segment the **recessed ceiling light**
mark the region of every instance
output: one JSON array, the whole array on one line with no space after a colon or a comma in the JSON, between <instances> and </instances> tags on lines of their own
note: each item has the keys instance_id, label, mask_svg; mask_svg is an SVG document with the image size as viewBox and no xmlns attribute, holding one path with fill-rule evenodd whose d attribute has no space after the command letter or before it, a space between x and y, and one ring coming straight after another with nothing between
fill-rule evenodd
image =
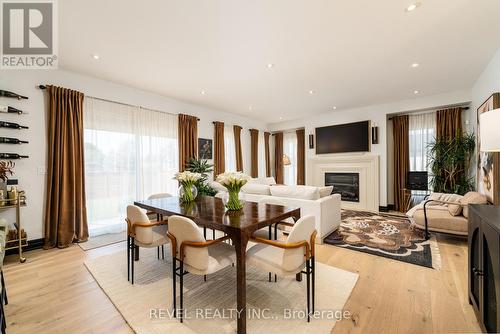
<instances>
[{"instance_id":1,"label":"recessed ceiling light","mask_svg":"<svg viewBox=\"0 0 500 334\"><path fill-rule=\"evenodd\" d=\"M268 63L267 66L269 68L273 68L274 66L274 64L272 63Z\"/></svg>"},{"instance_id":2,"label":"recessed ceiling light","mask_svg":"<svg viewBox=\"0 0 500 334\"><path fill-rule=\"evenodd\" d=\"M311 95L315 93L315 91L313 90L309 90L309 94L311 94Z\"/></svg>"},{"instance_id":3,"label":"recessed ceiling light","mask_svg":"<svg viewBox=\"0 0 500 334\"><path fill-rule=\"evenodd\" d=\"M92 54L92 58L96 60L99 60L100 58L101 57L97 54Z\"/></svg>"},{"instance_id":4,"label":"recessed ceiling light","mask_svg":"<svg viewBox=\"0 0 500 334\"><path fill-rule=\"evenodd\" d=\"M416 2L416 3L411 4L406 8L406 12L410 12L413 11L418 8L421 4L420 2Z\"/></svg>"},{"instance_id":5,"label":"recessed ceiling light","mask_svg":"<svg viewBox=\"0 0 500 334\"><path fill-rule=\"evenodd\" d=\"M280 120L284 119L282 118L284 117L279 117Z\"/></svg>"},{"instance_id":6,"label":"recessed ceiling light","mask_svg":"<svg viewBox=\"0 0 500 334\"><path fill-rule=\"evenodd\" d=\"M206 91L202 90L201 93L201 95L206 95Z\"/></svg>"},{"instance_id":7,"label":"recessed ceiling light","mask_svg":"<svg viewBox=\"0 0 500 334\"><path fill-rule=\"evenodd\" d=\"M418 63L412 63L411 66L412 68L416 68L420 66L420 64Z\"/></svg>"},{"instance_id":8,"label":"recessed ceiling light","mask_svg":"<svg viewBox=\"0 0 500 334\"><path fill-rule=\"evenodd\" d=\"M333 106L333 110L336 110L338 108L335 106Z\"/></svg>"},{"instance_id":9,"label":"recessed ceiling light","mask_svg":"<svg viewBox=\"0 0 500 334\"><path fill-rule=\"evenodd\" d=\"M420 93L419 90L415 90L414 93L416 95Z\"/></svg>"},{"instance_id":10,"label":"recessed ceiling light","mask_svg":"<svg viewBox=\"0 0 500 334\"><path fill-rule=\"evenodd\" d=\"M247 108L251 111L253 108L254 107L250 106Z\"/></svg>"}]
</instances>

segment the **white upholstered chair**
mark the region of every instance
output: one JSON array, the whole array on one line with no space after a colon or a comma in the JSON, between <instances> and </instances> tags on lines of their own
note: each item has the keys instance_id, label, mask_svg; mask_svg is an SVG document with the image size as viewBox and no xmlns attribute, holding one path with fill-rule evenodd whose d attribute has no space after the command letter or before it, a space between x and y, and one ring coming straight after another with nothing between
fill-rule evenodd
<instances>
[{"instance_id":1,"label":"white upholstered chair","mask_svg":"<svg viewBox=\"0 0 500 334\"><path fill-rule=\"evenodd\" d=\"M168 233L171 243L173 269L172 267L173 281L173 302L174 316L177 316L176 299L176 277L179 276L180 280L180 321L183 322L183 277L188 273L203 276L206 281L206 275L214 273L228 266L232 265L235 261L235 252L233 247L222 241L229 240L228 236L223 237L213 240L206 241L202 233L196 224L191 219L179 216L170 216L168 220L169 229Z\"/></svg>"},{"instance_id":2,"label":"white upholstered chair","mask_svg":"<svg viewBox=\"0 0 500 334\"><path fill-rule=\"evenodd\" d=\"M157 193L150 195L147 199L149 200L167 198L171 197L173 196L169 193ZM155 218L156 218L157 221L163 220L163 215L158 214L153 212L147 212L148 218L149 216L151 220Z\"/></svg>"},{"instance_id":3,"label":"white upholstered chair","mask_svg":"<svg viewBox=\"0 0 500 334\"><path fill-rule=\"evenodd\" d=\"M301 218L293 224L290 233L285 241L278 241L255 237L250 240L258 244L251 247L247 252L247 262L265 271L274 273L280 276L289 276L306 273L307 297L307 321L309 322L311 291L312 287L312 312L314 312L315 294L315 262L314 258L316 233L314 216L310 215Z\"/></svg>"},{"instance_id":4,"label":"white upholstered chair","mask_svg":"<svg viewBox=\"0 0 500 334\"><path fill-rule=\"evenodd\" d=\"M164 244L168 243L169 239L167 236L167 221L150 221L145 212L135 205L127 205L127 216L126 220L127 224L127 251L128 279L134 285L134 263L136 255L136 250L138 247L149 248L157 247L158 259L159 257L159 248L161 245L163 257L164 257Z\"/></svg>"},{"instance_id":5,"label":"white upholstered chair","mask_svg":"<svg viewBox=\"0 0 500 334\"><path fill-rule=\"evenodd\" d=\"M294 225L294 220L290 217L282 221L288 224L275 224L265 228L259 230L255 232L253 236L258 237L271 239L278 240L281 235L278 232L278 230L283 231L287 231L290 229L290 225ZM283 200L277 198L267 197L259 200L258 203L260 205L264 205L268 204L271 205L275 205L288 206ZM273 225L274 227L274 233L272 233Z\"/></svg>"}]
</instances>

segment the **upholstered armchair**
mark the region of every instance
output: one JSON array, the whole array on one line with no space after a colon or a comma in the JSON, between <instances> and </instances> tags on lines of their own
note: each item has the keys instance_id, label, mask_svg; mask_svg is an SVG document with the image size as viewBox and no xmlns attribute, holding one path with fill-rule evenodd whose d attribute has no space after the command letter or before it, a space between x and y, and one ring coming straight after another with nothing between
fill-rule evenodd
<instances>
[{"instance_id":1,"label":"upholstered armchair","mask_svg":"<svg viewBox=\"0 0 500 334\"><path fill-rule=\"evenodd\" d=\"M176 299L176 278L179 277L180 281L180 322L183 322L183 286L184 276L188 273L203 276L206 282L206 275L214 273L228 266L232 265L235 261L236 255L233 247L224 241L228 240L230 236L226 236L213 240L207 241L198 227L191 219L179 216L171 216L168 220L169 227L168 236L171 242L172 257L173 295L173 303L174 317L177 316Z\"/></svg>"},{"instance_id":2,"label":"upholstered armchair","mask_svg":"<svg viewBox=\"0 0 500 334\"><path fill-rule=\"evenodd\" d=\"M282 222L277 224L283 224L291 227L290 233L285 241L278 241L255 237L250 239L257 244L249 249L247 253L247 262L265 271L273 273L279 276L291 276L304 273L306 277L307 301L307 321L310 321L309 315L311 311L311 288L312 290L312 312L314 312L315 298L315 241L316 233L314 216L310 215L301 218L293 224Z\"/></svg>"},{"instance_id":3,"label":"upholstered armchair","mask_svg":"<svg viewBox=\"0 0 500 334\"><path fill-rule=\"evenodd\" d=\"M164 244L168 243L169 239L167 236L167 221L150 221L145 212L135 205L129 205L127 208L127 216L126 220L127 224L127 264L128 268L127 273L129 281L134 285L134 263L136 256L137 247L150 248L157 247L158 260L159 258L160 245L162 249L162 254L164 258Z\"/></svg>"}]
</instances>

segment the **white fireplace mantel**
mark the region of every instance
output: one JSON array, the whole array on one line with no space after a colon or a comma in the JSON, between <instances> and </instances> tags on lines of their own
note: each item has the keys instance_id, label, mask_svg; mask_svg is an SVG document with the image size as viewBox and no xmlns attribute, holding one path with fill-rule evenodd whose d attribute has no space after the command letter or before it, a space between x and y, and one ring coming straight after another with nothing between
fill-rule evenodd
<instances>
[{"instance_id":1,"label":"white fireplace mantel","mask_svg":"<svg viewBox=\"0 0 500 334\"><path fill-rule=\"evenodd\" d=\"M322 157L317 157L308 159L307 178L307 184L317 186L325 186L325 173L359 173L359 202L352 202L342 201L342 209L364 210L375 212L379 212L379 155L372 155L363 154L361 155L345 155Z\"/></svg>"}]
</instances>

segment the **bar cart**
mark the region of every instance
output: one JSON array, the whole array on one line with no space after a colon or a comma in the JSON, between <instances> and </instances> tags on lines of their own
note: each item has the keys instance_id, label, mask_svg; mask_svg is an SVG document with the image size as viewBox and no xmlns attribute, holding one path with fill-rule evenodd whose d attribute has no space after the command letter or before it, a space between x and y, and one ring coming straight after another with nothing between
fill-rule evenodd
<instances>
[{"instance_id":1,"label":"bar cart","mask_svg":"<svg viewBox=\"0 0 500 334\"><path fill-rule=\"evenodd\" d=\"M0 212L11 209L16 209L16 215L15 213L16 220L14 224L17 230L17 239L12 240L8 240L6 243L5 251L12 249L17 249L19 256L19 262L24 263L26 259L23 255L23 247L26 247L28 244L27 237L22 237L22 230L21 226L20 211L21 207L26 207L26 201L20 198L15 198L13 199L0 199Z\"/></svg>"}]
</instances>

